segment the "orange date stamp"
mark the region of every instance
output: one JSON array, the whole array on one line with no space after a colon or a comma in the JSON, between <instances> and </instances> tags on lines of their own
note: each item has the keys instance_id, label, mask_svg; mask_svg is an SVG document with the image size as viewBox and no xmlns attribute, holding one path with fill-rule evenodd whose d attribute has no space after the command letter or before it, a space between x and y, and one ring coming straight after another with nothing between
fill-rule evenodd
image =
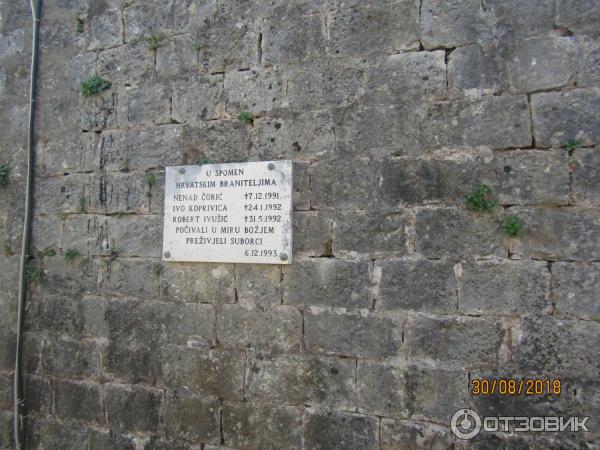
<instances>
[{"instance_id":1,"label":"orange date stamp","mask_svg":"<svg viewBox=\"0 0 600 450\"><path fill-rule=\"evenodd\" d=\"M502 396L539 396L543 395L548 396L560 396L562 387L561 379L513 378L501 378L497 379L493 378L489 379L483 378L481 379L474 379L470 381L472 395L481 396L499 395Z\"/></svg>"}]
</instances>

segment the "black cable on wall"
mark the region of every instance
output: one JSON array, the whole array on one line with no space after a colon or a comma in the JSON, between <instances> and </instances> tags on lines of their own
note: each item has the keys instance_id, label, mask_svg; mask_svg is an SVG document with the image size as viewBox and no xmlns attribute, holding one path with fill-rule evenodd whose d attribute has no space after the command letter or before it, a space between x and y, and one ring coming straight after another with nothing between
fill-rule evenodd
<instances>
[{"instance_id":1,"label":"black cable on wall","mask_svg":"<svg viewBox=\"0 0 600 450\"><path fill-rule=\"evenodd\" d=\"M30 0L32 16L32 40L30 86L29 98L30 102L29 109L28 141L27 146L27 170L25 204L24 228L23 232L20 263L17 323L16 351L14 381L14 438L16 450L25 449L26 422L22 367L23 357L23 335L25 306L27 294L27 284L26 266L30 258L30 249L33 196L33 181L35 156L34 141L35 101L37 78L39 32L41 5L41 0Z\"/></svg>"}]
</instances>

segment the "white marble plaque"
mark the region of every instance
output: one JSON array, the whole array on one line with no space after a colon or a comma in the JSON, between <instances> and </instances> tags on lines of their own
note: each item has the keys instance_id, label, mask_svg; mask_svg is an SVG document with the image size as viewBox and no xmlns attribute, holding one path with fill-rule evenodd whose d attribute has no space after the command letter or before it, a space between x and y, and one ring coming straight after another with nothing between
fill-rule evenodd
<instances>
[{"instance_id":1,"label":"white marble plaque","mask_svg":"<svg viewBox=\"0 0 600 450\"><path fill-rule=\"evenodd\" d=\"M166 167L163 248L163 261L176 261L290 264L292 247L292 161L266 161L255 162Z\"/></svg>"}]
</instances>

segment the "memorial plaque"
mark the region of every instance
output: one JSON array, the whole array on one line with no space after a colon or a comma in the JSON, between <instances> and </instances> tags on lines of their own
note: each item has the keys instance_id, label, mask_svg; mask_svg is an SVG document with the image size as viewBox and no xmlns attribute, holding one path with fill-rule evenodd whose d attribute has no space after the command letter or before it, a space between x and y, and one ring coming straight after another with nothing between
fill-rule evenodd
<instances>
[{"instance_id":1,"label":"memorial plaque","mask_svg":"<svg viewBox=\"0 0 600 450\"><path fill-rule=\"evenodd\" d=\"M163 260L168 261L182 261L287 264L291 261L292 243L292 161L287 161L254 162L167 167L165 181L165 203L163 245Z\"/></svg>"}]
</instances>

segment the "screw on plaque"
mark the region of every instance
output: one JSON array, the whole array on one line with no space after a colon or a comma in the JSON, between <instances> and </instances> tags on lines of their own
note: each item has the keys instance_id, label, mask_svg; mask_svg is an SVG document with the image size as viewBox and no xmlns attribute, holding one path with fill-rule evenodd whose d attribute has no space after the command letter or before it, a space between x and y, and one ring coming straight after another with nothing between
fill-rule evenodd
<instances>
[{"instance_id":1,"label":"screw on plaque","mask_svg":"<svg viewBox=\"0 0 600 450\"><path fill-rule=\"evenodd\" d=\"M183 167L182 167L179 169L179 173L182 174L186 173L185 172L185 168Z\"/></svg>"},{"instance_id":2,"label":"screw on plaque","mask_svg":"<svg viewBox=\"0 0 600 450\"><path fill-rule=\"evenodd\" d=\"M171 253L168 251L167 250L164 254L165 259L166 258L170 258L171 257Z\"/></svg>"},{"instance_id":3,"label":"screw on plaque","mask_svg":"<svg viewBox=\"0 0 600 450\"><path fill-rule=\"evenodd\" d=\"M285 261L289 258L288 257L287 253L281 253L280 256L280 260Z\"/></svg>"},{"instance_id":4,"label":"screw on plaque","mask_svg":"<svg viewBox=\"0 0 600 450\"><path fill-rule=\"evenodd\" d=\"M271 163L268 164L268 169L270 170L274 170L275 166L275 164L271 162Z\"/></svg>"}]
</instances>

